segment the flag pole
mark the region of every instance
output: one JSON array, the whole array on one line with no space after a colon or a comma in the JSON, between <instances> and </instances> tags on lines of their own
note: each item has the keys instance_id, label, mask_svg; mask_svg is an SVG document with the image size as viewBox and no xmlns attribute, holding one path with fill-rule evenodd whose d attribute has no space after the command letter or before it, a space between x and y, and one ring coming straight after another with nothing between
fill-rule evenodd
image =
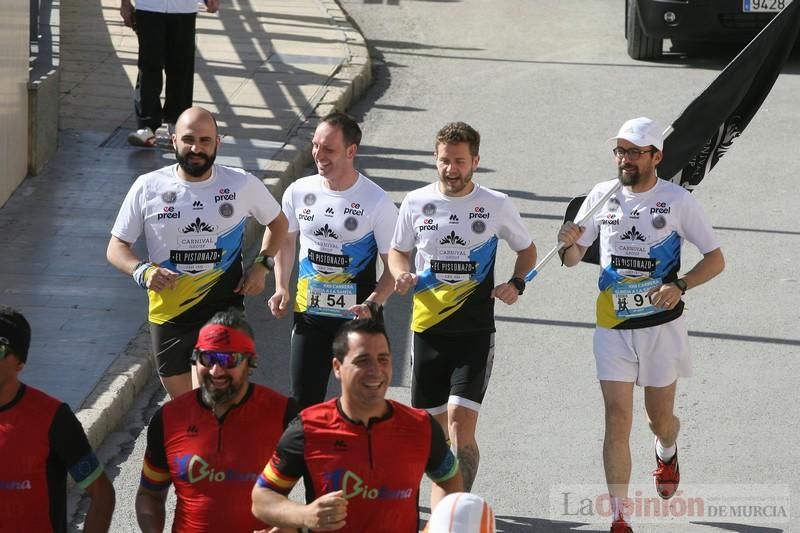
<instances>
[{"instance_id":1,"label":"flag pole","mask_svg":"<svg viewBox=\"0 0 800 533\"><path fill-rule=\"evenodd\" d=\"M566 246L564 242L559 241L557 245L552 249L537 263L533 269L526 274L525 281L530 282L535 278L546 264L561 250ZM581 220L577 222L577 226L583 226L622 186L621 179L587 212ZM668 126L661 135L665 138L673 132L673 126Z\"/></svg>"},{"instance_id":2,"label":"flag pole","mask_svg":"<svg viewBox=\"0 0 800 533\"><path fill-rule=\"evenodd\" d=\"M525 282L531 282L539 273L544 266L562 249L566 246L564 242L559 241L557 245L546 254L525 277ZM598 201L577 224L582 227L594 214L601 207L606 203L609 198L621 188L623 182L619 181Z\"/></svg>"}]
</instances>

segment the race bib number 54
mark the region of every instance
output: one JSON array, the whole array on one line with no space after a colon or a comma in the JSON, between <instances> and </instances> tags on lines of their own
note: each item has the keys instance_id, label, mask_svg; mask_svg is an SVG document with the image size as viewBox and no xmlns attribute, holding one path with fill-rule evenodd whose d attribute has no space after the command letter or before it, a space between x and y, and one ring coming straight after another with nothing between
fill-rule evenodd
<instances>
[{"instance_id":1,"label":"race bib number 54","mask_svg":"<svg viewBox=\"0 0 800 533\"><path fill-rule=\"evenodd\" d=\"M306 312L310 314L343 318L350 318L354 315L348 309L355 305L357 300L356 285L353 283L332 283L313 280L308 284L307 298L308 306Z\"/></svg>"}]
</instances>

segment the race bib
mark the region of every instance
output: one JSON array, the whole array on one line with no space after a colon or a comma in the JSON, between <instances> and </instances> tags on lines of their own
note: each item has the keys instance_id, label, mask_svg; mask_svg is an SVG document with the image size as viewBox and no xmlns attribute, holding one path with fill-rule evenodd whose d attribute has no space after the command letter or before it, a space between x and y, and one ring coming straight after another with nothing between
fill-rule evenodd
<instances>
[{"instance_id":1,"label":"race bib","mask_svg":"<svg viewBox=\"0 0 800 533\"><path fill-rule=\"evenodd\" d=\"M348 309L357 304L357 292L355 283L334 283L312 280L308 282L307 297L307 307L306 312L314 315L344 318L351 318L355 315Z\"/></svg>"},{"instance_id":2,"label":"race bib","mask_svg":"<svg viewBox=\"0 0 800 533\"><path fill-rule=\"evenodd\" d=\"M660 279L645 279L645 280L633 282L624 282L615 283L612 288L612 296L615 309L615 314L617 318L624 319L647 316L659 312L652 304L647 294L652 288L660 286L662 283Z\"/></svg>"}]
</instances>

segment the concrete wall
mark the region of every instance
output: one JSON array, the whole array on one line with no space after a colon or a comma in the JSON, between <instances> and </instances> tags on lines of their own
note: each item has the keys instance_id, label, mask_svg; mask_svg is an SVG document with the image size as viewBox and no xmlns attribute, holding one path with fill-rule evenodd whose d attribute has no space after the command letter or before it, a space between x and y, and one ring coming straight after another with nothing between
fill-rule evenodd
<instances>
[{"instance_id":1,"label":"concrete wall","mask_svg":"<svg viewBox=\"0 0 800 533\"><path fill-rule=\"evenodd\" d=\"M3 8L0 20L0 205L1 207L26 175L28 160L28 97L29 27L29 0L3 0Z\"/></svg>"}]
</instances>

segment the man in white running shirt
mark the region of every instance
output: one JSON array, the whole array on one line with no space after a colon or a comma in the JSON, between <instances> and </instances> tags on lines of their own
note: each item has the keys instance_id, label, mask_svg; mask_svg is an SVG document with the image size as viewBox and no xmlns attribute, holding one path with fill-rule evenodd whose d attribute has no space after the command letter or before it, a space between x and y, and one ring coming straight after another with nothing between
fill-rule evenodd
<instances>
[{"instance_id":1,"label":"man in white running shirt","mask_svg":"<svg viewBox=\"0 0 800 533\"><path fill-rule=\"evenodd\" d=\"M288 187L283 196L282 209L289 222L288 234L275 259L276 292L267 302L274 317L281 318L288 314L291 299L289 285L299 236L298 278L294 306L294 322L291 341L292 395L302 409L324 401L331 369L332 340L342 323L355 317L382 319L382 307L392 292L394 283L386 267L387 256L398 210L385 192L355 168L355 160L362 133L356 122L344 113L335 112L321 119L312 140L312 155L319 174L299 179ZM384 264L383 274L378 280L376 268L378 259Z\"/></svg>"},{"instance_id":2,"label":"man in white running shirt","mask_svg":"<svg viewBox=\"0 0 800 533\"><path fill-rule=\"evenodd\" d=\"M439 181L409 193L402 203L389 257L389 263L397 291L402 294L413 288L413 313L411 327L413 333L412 403L414 407L426 409L440 423L456 449L464 480L465 490L470 491L478 470L479 453L475 432L480 406L487 388L492 366L494 347L494 300L498 299L509 305L514 304L525 289L524 276L536 262L536 248L515 207L507 195L475 183L471 178L479 163L480 134L467 124L457 121L444 126L437 135L434 153ZM505 240L516 254L516 261L509 281L495 285L494 268L499 238ZM410 252L417 247L415 275L410 272Z\"/></svg>"},{"instance_id":3,"label":"man in white running shirt","mask_svg":"<svg viewBox=\"0 0 800 533\"><path fill-rule=\"evenodd\" d=\"M574 266L580 262L589 246L599 235L601 268L594 347L597 372L604 400L606 424L603 457L613 514L611 533L632 533L625 508L631 472L629 441L632 419L634 384L644 387L645 404L651 429L655 435L656 458L655 485L660 498L669 499L675 494L680 480L676 445L680 424L673 411L677 379L691 374L687 327L683 315L683 294L718 275L724 269L724 259L717 239L696 199L680 185L657 178L656 168L663 158L663 128L650 118L640 117L626 122L615 137L613 151L619 174L618 178L595 185L577 214L577 221L621 180L623 187L598 210L584 228L567 221L558 232L558 240L566 245L561 252L563 265ZM681 249L684 239L693 243L704 257L680 277Z\"/></svg>"}]
</instances>

